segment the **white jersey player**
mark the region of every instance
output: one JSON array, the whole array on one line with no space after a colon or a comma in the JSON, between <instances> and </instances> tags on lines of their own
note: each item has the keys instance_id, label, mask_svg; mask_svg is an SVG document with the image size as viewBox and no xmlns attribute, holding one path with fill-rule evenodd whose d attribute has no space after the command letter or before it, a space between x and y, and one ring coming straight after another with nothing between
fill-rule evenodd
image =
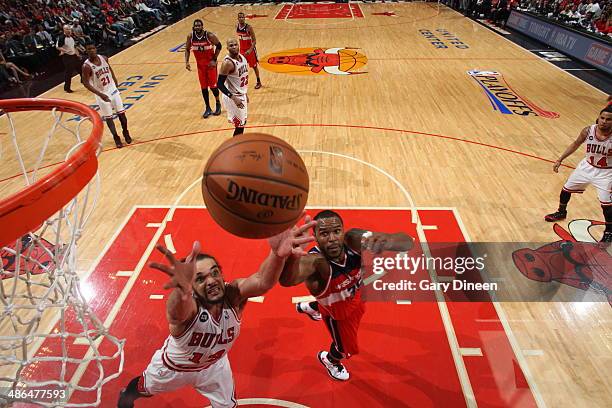
<instances>
[{"instance_id":1,"label":"white jersey player","mask_svg":"<svg viewBox=\"0 0 612 408\"><path fill-rule=\"evenodd\" d=\"M120 394L117 408L132 408L136 399L174 390L189 385L208 398L213 408L233 407L237 405L234 395L234 382L227 354L240 334L240 320L248 297L262 296L276 284L288 256L305 254L301 245L313 241L313 237L306 232L317 224L306 215L305 224L300 227L294 227L268 239L271 250L257 272L246 278L239 278L227 284L223 278L221 267L213 256L200 253L199 242L194 243L193 251L184 261L178 262L169 250L159 245L158 250L164 254L169 261L169 265L153 263L149 266L170 275L171 280L164 288L174 288L167 301L166 310L170 334L161 349L156 352L142 376L134 378ZM142 406L154 406L149 403Z\"/></svg>"},{"instance_id":2,"label":"white jersey player","mask_svg":"<svg viewBox=\"0 0 612 408\"><path fill-rule=\"evenodd\" d=\"M125 110L117 85L117 79L106 57L97 54L96 46L89 43L86 47L88 58L83 65L82 70L82 81L85 88L94 93L99 110L100 116L105 120L117 147L119 148L123 147L123 143L117 133L113 118L113 110L117 115L121 124L124 138L127 144L132 143L132 138L130 137Z\"/></svg>"},{"instance_id":3,"label":"white jersey player","mask_svg":"<svg viewBox=\"0 0 612 408\"><path fill-rule=\"evenodd\" d=\"M577 150L586 141L586 155L569 177L561 191L559 208L556 212L545 216L545 220L551 222L565 219L567 215L567 205L573 193L583 193L588 185L592 184L597 190L597 194L603 211L606 223L606 228L601 242L612 242L612 106L608 106L600 112L596 125L584 128L576 140L572 143L555 163L553 169L557 173L563 160Z\"/></svg>"},{"instance_id":4,"label":"white jersey player","mask_svg":"<svg viewBox=\"0 0 612 408\"><path fill-rule=\"evenodd\" d=\"M228 121L235 126L234 136L243 134L247 119L247 111L248 95L247 97L249 67L246 58L240 54L238 42L236 39L228 39L227 44L229 54L224 59L219 72L217 87L223 94L222 100L227 112Z\"/></svg>"}]
</instances>

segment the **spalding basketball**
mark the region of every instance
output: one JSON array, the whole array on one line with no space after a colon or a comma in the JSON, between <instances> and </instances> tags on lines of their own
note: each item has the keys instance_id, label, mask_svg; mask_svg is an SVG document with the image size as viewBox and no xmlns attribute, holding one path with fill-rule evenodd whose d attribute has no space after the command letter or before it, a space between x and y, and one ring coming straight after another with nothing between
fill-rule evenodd
<instances>
[{"instance_id":1,"label":"spalding basketball","mask_svg":"<svg viewBox=\"0 0 612 408\"><path fill-rule=\"evenodd\" d=\"M235 235L246 238L266 238L277 234L293 226L299 219L306 204L309 190L309 178L304 162L292 146L280 139L270 135L258 133L250 133L233 137L222 144L210 157L205 167L202 183L202 192L205 203L211 216L222 228Z\"/></svg>"}]
</instances>

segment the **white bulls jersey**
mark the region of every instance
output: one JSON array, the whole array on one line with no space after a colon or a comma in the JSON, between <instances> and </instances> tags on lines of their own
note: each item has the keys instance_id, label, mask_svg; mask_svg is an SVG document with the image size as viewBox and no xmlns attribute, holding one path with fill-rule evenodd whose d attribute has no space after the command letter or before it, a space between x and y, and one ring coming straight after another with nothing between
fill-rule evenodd
<instances>
[{"instance_id":1,"label":"white bulls jersey","mask_svg":"<svg viewBox=\"0 0 612 408\"><path fill-rule=\"evenodd\" d=\"M239 54L238 59L234 59L227 55L224 60L228 60L232 62L234 66L234 70L227 76L226 85L230 93L235 94L242 95L246 95L248 87L248 77L249 67L245 57Z\"/></svg>"},{"instance_id":2,"label":"white bulls jersey","mask_svg":"<svg viewBox=\"0 0 612 408\"><path fill-rule=\"evenodd\" d=\"M598 168L612 168L612 135L603 141L596 139L596 129L597 125L592 125L589 129L586 141L586 161L591 165Z\"/></svg>"},{"instance_id":3,"label":"white bulls jersey","mask_svg":"<svg viewBox=\"0 0 612 408\"><path fill-rule=\"evenodd\" d=\"M200 371L209 367L227 354L240 333L240 320L235 310L225 303L218 322L205 308L198 305L198 312L185 331L179 336L169 336L166 340L162 349L162 361L165 366L175 371L186 372Z\"/></svg>"},{"instance_id":4,"label":"white bulls jersey","mask_svg":"<svg viewBox=\"0 0 612 408\"><path fill-rule=\"evenodd\" d=\"M96 65L88 59L84 62L92 69L91 83L94 88L99 91L107 95L113 94L117 89L116 85L113 79L111 71L105 57L98 55L100 61L100 65Z\"/></svg>"}]
</instances>

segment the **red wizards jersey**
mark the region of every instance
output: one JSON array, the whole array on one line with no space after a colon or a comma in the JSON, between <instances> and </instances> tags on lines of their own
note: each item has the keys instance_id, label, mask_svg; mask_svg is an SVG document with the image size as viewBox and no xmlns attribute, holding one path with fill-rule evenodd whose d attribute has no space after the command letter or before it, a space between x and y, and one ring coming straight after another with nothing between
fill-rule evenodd
<instances>
[{"instance_id":1,"label":"red wizards jersey","mask_svg":"<svg viewBox=\"0 0 612 408\"><path fill-rule=\"evenodd\" d=\"M197 63L202 63L206 64L211 61L214 56L215 50L215 46L208 38L208 32L206 31L199 35L193 30L191 40L191 49L192 49Z\"/></svg>"},{"instance_id":2,"label":"red wizards jersey","mask_svg":"<svg viewBox=\"0 0 612 408\"><path fill-rule=\"evenodd\" d=\"M242 28L238 23L236 30L237 36L239 37L239 41L240 53L243 53L252 47L252 39L251 35L249 31L249 25L245 24Z\"/></svg>"},{"instance_id":3,"label":"red wizards jersey","mask_svg":"<svg viewBox=\"0 0 612 408\"><path fill-rule=\"evenodd\" d=\"M361 293L359 289L362 284L361 263L361 255L344 245L344 249L346 254L345 260L342 264L327 260L330 266L330 276L324 291L316 297L320 307L320 313L329 315L336 320L341 320L346 318L361 308ZM314 247L308 253L321 253L318 247Z\"/></svg>"}]
</instances>

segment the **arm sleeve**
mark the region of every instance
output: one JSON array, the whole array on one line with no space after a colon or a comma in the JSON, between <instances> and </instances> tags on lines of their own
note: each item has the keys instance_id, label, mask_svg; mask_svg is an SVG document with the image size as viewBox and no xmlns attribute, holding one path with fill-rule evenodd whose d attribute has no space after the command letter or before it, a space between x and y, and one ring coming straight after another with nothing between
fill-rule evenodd
<instances>
[{"instance_id":1,"label":"arm sleeve","mask_svg":"<svg viewBox=\"0 0 612 408\"><path fill-rule=\"evenodd\" d=\"M217 88L226 96L231 98L232 95L225 85L225 81L227 77L227 75L219 75L218 78Z\"/></svg>"}]
</instances>

